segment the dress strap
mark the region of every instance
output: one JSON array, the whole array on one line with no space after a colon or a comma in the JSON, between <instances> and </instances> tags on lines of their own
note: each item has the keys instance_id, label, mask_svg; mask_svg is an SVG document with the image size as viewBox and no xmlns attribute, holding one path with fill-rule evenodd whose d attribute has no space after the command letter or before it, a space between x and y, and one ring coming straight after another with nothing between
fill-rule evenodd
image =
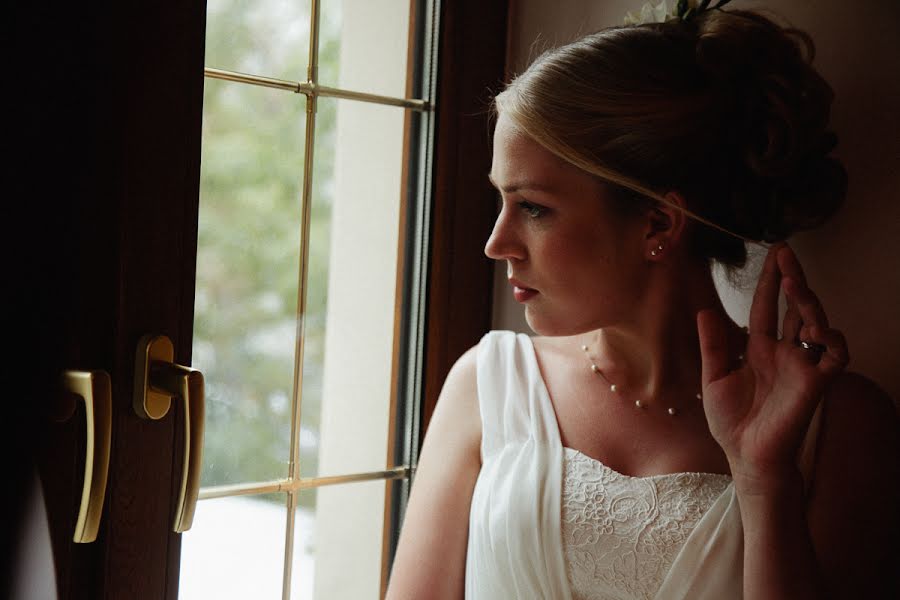
<instances>
[{"instance_id":1,"label":"dress strap","mask_svg":"<svg viewBox=\"0 0 900 600\"><path fill-rule=\"evenodd\" d=\"M483 460L500 450L508 443L506 428L506 413L515 409L515 405L507 401L509 397L521 396L523 391L520 380L515 376L515 333L510 331L490 331L483 336L479 344L477 354L477 386L478 402L482 425L482 434L481 451ZM514 413L510 416L514 422L519 420Z\"/></svg>"},{"instance_id":2,"label":"dress strap","mask_svg":"<svg viewBox=\"0 0 900 600\"><path fill-rule=\"evenodd\" d=\"M561 504L564 457L551 404L537 364L531 340L527 335L508 331L492 331L482 338L477 351L477 388L479 409L482 417L482 465L472 496L466 564L465 599L470 600L493 600L509 598L536 600L571 600L562 545Z\"/></svg>"},{"instance_id":3,"label":"dress strap","mask_svg":"<svg viewBox=\"0 0 900 600\"><path fill-rule=\"evenodd\" d=\"M511 331L491 331L484 335L479 344L477 356L477 387L482 425L482 456L487 457L510 443L523 443L530 439L544 443L559 443L558 425L540 372L532 342L528 335Z\"/></svg>"}]
</instances>

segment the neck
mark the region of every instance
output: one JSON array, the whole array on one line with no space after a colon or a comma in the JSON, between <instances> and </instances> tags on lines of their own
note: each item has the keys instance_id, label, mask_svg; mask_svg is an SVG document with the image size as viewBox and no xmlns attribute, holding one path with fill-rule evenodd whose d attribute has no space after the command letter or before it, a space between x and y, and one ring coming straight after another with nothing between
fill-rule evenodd
<instances>
[{"instance_id":1,"label":"neck","mask_svg":"<svg viewBox=\"0 0 900 600\"><path fill-rule=\"evenodd\" d=\"M643 399L671 397L691 399L700 391L702 365L696 321L696 314L703 309L714 309L727 324L729 350L735 357L743 352L745 341L743 332L725 312L708 268L692 267L670 273L660 272L650 279L641 304L633 311L631 320L604 327L586 334L585 339L603 375L624 392L637 395Z\"/></svg>"}]
</instances>

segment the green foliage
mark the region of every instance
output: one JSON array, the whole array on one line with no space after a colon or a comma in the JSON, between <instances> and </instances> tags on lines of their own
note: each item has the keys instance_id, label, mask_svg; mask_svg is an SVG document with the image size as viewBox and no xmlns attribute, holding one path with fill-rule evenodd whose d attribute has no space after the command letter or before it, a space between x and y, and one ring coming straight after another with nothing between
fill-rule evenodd
<instances>
[{"instance_id":1,"label":"green foliage","mask_svg":"<svg viewBox=\"0 0 900 600\"><path fill-rule=\"evenodd\" d=\"M202 482L204 486L284 478L288 471L297 320L306 99L300 94L207 78L204 99L201 192L194 337L194 365L204 371L207 382L207 413ZM301 2L287 3L274 0L210 0L207 25L207 66L293 80L306 80L308 47L308 7ZM316 121L308 283L302 402L303 425L308 439L318 438L323 358L334 156L335 102L320 103ZM339 51L338 18L332 15L320 32L320 74L332 82L337 80ZM315 474L317 459L315 444L302 445L301 468L304 476Z\"/></svg>"}]
</instances>

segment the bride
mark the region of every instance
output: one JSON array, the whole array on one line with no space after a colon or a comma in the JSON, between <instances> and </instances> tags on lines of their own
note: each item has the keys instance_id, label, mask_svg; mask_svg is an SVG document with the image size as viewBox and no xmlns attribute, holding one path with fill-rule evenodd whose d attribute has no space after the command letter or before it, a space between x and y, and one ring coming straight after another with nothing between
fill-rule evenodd
<instances>
[{"instance_id":1,"label":"bride","mask_svg":"<svg viewBox=\"0 0 900 600\"><path fill-rule=\"evenodd\" d=\"M809 64L810 37L751 11L712 9L707 2L656 23L609 28L543 55L495 98L496 122L491 180L500 192L501 210L484 252L506 265L512 289L537 337L493 330L459 359L447 378L423 445L390 580L387 598L716 598L879 598L891 595L900 529L900 445L893 401L869 379L845 370L850 358L845 337L831 325L786 239L794 232L820 225L838 209L846 193L846 172L830 154L837 138L827 129L832 90ZM732 272L745 265L748 245L767 248L746 329L729 319L713 284L711 268L716 262ZM786 296L787 310L779 324L779 294Z\"/></svg>"}]
</instances>

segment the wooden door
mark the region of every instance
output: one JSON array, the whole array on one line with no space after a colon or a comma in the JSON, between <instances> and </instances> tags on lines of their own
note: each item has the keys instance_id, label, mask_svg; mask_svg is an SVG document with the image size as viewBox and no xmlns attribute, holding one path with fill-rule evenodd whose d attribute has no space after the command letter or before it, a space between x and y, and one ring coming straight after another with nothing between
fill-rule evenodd
<instances>
[{"instance_id":1,"label":"wooden door","mask_svg":"<svg viewBox=\"0 0 900 600\"><path fill-rule=\"evenodd\" d=\"M112 381L112 442L107 491L98 538L94 543L76 544L72 539L83 477L85 428L83 408L63 424L37 416L38 446L34 456L40 468L51 528L60 598L174 598L177 594L180 535L173 533L173 483L179 477L181 426L177 409L158 422L140 419L132 408L135 349L140 336L149 333L165 334L174 342L176 362L190 364L199 177L205 14L205 1L173 3L131 2L31 11L23 22L36 27L23 35L36 35L28 65L40 91L36 120L52 114L52 127L36 129L39 137L33 147L42 161L32 164L31 191L49 182L54 193L43 196L44 206L32 208L32 220L52 222L39 255L55 280L43 281L53 331L39 338L53 350L48 364L60 369L105 370Z\"/></svg>"},{"instance_id":2,"label":"wooden door","mask_svg":"<svg viewBox=\"0 0 900 600\"><path fill-rule=\"evenodd\" d=\"M27 232L26 252L36 260L17 277L31 292L22 296L22 314L31 315L23 355L40 358L29 370L38 385L27 390L50 405L57 399L56 384L61 369L104 370L112 378L112 443L108 485L98 538L93 544L75 544L71 538L81 490L84 461L84 410L61 424L45 418L46 406L36 407L34 426L10 446L35 452L48 505L60 598L177 598L181 536L172 531L174 487L180 477L183 425L176 410L160 421L144 421L133 411L134 354L140 337L149 333L168 335L174 345L176 362L190 365L194 302L206 7L203 1L164 6L147 2L58 7L34 6L17 8L24 19L13 18L28 50L19 79L21 97L26 100L21 147L29 165L19 176L16 200L41 198L22 205L24 218L14 223ZM493 192L483 176L489 167L483 90L496 88L502 76L505 5L486 11L476 2L442 4L441 21L447 23L440 60L443 113L439 113L432 253L421 273L430 280L428 320L428 349L406 350L424 357L418 375L425 382L424 417L406 413L408 423L426 425L444 375L460 352L474 343L489 326L491 265L479 251L493 219ZM413 465L420 437L415 430L403 443L398 461ZM392 530L385 539L394 541L404 503L395 503ZM450 286L450 280L464 272L474 285Z\"/></svg>"}]
</instances>

